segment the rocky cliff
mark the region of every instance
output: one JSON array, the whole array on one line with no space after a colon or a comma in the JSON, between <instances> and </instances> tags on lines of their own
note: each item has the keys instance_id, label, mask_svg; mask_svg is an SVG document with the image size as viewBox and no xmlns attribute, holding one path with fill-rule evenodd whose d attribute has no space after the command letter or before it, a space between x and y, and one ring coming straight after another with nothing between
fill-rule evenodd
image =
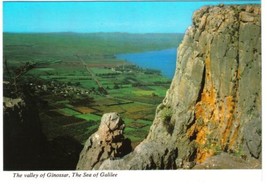
<instances>
[{"instance_id":1,"label":"rocky cliff","mask_svg":"<svg viewBox=\"0 0 267 185\"><path fill-rule=\"evenodd\" d=\"M104 161L98 169L166 169L191 168L196 164L204 163L213 156L222 156L228 160L228 164L235 160L248 164L247 168L259 168L261 159L261 10L259 5L237 6L222 6L204 7L194 13L192 26L188 29L180 46L177 60L175 76L163 102L157 107L155 119L146 139L136 147L134 151L119 160L109 159ZM223 168L243 168L245 165L234 166L224 165ZM249 165L251 161L256 161L257 165Z\"/></svg>"}]
</instances>

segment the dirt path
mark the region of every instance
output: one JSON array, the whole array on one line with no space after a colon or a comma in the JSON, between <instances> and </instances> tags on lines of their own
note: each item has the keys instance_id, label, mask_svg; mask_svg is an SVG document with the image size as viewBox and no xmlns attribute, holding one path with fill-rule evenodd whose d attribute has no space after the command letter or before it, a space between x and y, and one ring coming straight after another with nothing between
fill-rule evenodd
<instances>
[{"instance_id":1,"label":"dirt path","mask_svg":"<svg viewBox=\"0 0 267 185\"><path fill-rule=\"evenodd\" d=\"M83 59L83 58L78 55L76 55L79 60L80 60L82 64L85 68L87 72L91 75L93 80L97 83L98 87L104 89L101 83L97 78L90 68L88 66L84 60Z\"/></svg>"}]
</instances>

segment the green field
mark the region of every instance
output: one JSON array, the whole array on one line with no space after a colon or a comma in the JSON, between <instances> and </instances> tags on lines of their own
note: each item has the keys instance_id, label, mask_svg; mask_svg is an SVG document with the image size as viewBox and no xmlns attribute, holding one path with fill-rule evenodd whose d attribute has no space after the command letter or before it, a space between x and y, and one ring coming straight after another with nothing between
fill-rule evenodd
<instances>
[{"instance_id":1,"label":"green field","mask_svg":"<svg viewBox=\"0 0 267 185\"><path fill-rule=\"evenodd\" d=\"M144 139L147 134L154 117L156 107L163 99L171 81L158 73L146 74L145 70L127 63L126 61L116 60L115 55L121 53L139 52L177 47L179 42L182 38L182 34L139 34L117 33L90 33L86 34L66 33L37 33L33 34L3 33L3 41L4 59L8 66L4 66L4 81L12 81L12 76L16 76L16 70L27 63L33 63L35 67L22 77L21 83L30 84L29 88L38 100L45 103L39 105L40 118L42 123L43 131L47 138L51 140L58 136L67 135L73 137L81 143L84 143L89 136L98 129L101 117L104 113L113 112L118 112L122 117L126 124L125 135L131 139L134 146ZM4 96L11 96L4 91Z\"/></svg>"}]
</instances>

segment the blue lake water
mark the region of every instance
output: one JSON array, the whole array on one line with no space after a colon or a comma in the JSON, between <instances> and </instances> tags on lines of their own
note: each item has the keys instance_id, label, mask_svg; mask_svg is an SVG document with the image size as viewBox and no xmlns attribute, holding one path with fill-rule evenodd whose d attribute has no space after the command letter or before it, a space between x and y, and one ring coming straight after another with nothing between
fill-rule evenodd
<instances>
[{"instance_id":1,"label":"blue lake water","mask_svg":"<svg viewBox=\"0 0 267 185\"><path fill-rule=\"evenodd\" d=\"M116 55L118 59L122 59L127 61L128 62L135 64L142 68L153 69L162 71L161 72L161 74L169 78L170 79L172 79L175 71L176 63L176 56L177 52L176 48L173 48L169 49L161 50L157 51L153 51L138 53L134 53L122 54Z\"/></svg>"}]
</instances>

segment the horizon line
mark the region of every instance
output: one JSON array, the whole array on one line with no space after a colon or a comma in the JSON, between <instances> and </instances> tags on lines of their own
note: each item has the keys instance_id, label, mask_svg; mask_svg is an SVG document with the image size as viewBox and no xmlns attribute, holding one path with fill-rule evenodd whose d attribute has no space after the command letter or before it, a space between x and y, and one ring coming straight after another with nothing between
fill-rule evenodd
<instances>
[{"instance_id":1,"label":"horizon line","mask_svg":"<svg viewBox=\"0 0 267 185\"><path fill-rule=\"evenodd\" d=\"M250 2L253 1L260 2L263 0L168 0L164 1L160 0L20 0L22 1L14 0L6 0L2 2L6 2L40 2L221 2L219 1L229 2L238 1L236 2L242 1L246 1Z\"/></svg>"},{"instance_id":2,"label":"horizon line","mask_svg":"<svg viewBox=\"0 0 267 185\"><path fill-rule=\"evenodd\" d=\"M17 34L53 34L57 33L74 34L94 34L99 33L120 34L141 34L139 35L144 34L184 34L186 33L176 32L143 32L145 33L137 32L122 32L116 31L108 32L110 31L105 32L101 31L91 32L83 32L67 31L59 31L43 32L25 32L21 31L23 32L11 31L4 31L1 33L6 34L4 33Z\"/></svg>"}]
</instances>

